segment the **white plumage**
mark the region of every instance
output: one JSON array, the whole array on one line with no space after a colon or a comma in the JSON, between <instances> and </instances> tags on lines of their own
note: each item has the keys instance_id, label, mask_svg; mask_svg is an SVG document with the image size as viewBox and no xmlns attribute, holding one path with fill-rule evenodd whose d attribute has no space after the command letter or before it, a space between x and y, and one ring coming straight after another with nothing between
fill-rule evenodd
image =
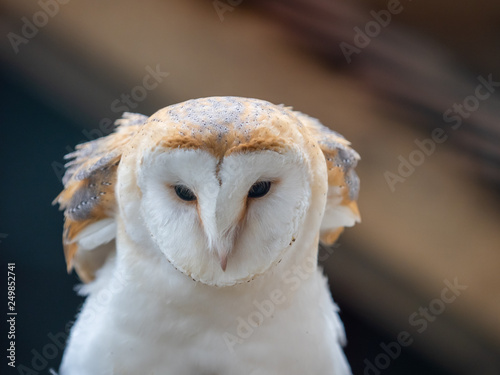
<instances>
[{"instance_id":1,"label":"white plumage","mask_svg":"<svg viewBox=\"0 0 500 375\"><path fill-rule=\"evenodd\" d=\"M360 219L356 204L359 183L354 168L359 157L344 138L306 115L261 100L231 97L215 97L189 101L164 108L150 117L126 113L114 134L79 146L71 155L64 181L65 188L56 200L65 211L64 247L69 270L74 267L85 283L80 291L88 297L71 333L60 370L61 375L132 374L218 375L255 374L349 374L350 370L342 350L344 332L325 280L317 265L318 240L331 245L345 226L351 226Z\"/></svg>"}]
</instances>

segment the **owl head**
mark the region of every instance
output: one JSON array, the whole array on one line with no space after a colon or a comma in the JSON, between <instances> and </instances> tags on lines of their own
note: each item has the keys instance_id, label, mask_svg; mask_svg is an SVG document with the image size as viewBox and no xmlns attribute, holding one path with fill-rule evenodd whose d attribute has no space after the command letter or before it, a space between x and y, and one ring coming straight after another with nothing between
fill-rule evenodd
<instances>
[{"instance_id":1,"label":"owl head","mask_svg":"<svg viewBox=\"0 0 500 375\"><path fill-rule=\"evenodd\" d=\"M161 255L179 272L200 283L216 286L228 286L248 281L267 272L284 258L304 250L306 237L317 247L318 236L324 243L333 243L345 226L352 226L359 218L356 202L359 184L354 168L359 157L343 137L323 126L316 120L288 108L260 100L234 97L212 97L184 102L161 109L150 117L126 113L113 134L79 146L72 155L64 180L65 188L56 200L65 210L65 232L63 241L69 269L74 266L84 281L91 280L109 252L113 252L118 223L124 230L119 232L126 236L144 256Z\"/></svg>"}]
</instances>

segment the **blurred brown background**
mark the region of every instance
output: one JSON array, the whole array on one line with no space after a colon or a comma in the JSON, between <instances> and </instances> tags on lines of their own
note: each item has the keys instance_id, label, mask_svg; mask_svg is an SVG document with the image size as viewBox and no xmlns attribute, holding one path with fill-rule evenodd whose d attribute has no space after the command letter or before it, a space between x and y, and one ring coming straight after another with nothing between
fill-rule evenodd
<instances>
[{"instance_id":1,"label":"blurred brown background","mask_svg":"<svg viewBox=\"0 0 500 375\"><path fill-rule=\"evenodd\" d=\"M18 263L18 362L45 374L51 366L57 368L61 352L49 359L42 351L51 342L47 334L62 331L81 302L71 290L77 278L65 276L60 240L62 215L49 205L60 189L62 156L78 143L110 132L109 124L125 110L149 114L166 105L193 98L218 95L254 97L288 105L317 118L349 139L362 158L358 170L362 185L359 203L363 223L345 232L335 250L324 262L334 297L342 309L349 343L346 349L354 374L500 374L500 212L499 208L500 164L500 3L486 0L460 3L447 0L439 2L424 1L270 0L74 1L53 0L27 1L4 0L0 1L1 125L0 255L3 262ZM382 344L394 342L403 330L410 334L413 342L385 366ZM450 282L465 286L450 303L441 294ZM145 90L143 80L148 74L154 78L154 88ZM41 363L33 362L37 352L43 357Z\"/></svg>"}]
</instances>

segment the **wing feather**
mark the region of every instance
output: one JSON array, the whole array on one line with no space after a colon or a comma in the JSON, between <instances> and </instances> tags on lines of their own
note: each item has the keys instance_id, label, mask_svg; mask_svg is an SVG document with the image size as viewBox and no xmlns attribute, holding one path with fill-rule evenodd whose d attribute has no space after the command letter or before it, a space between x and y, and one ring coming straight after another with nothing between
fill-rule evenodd
<instances>
[{"instance_id":1,"label":"wing feather","mask_svg":"<svg viewBox=\"0 0 500 375\"><path fill-rule=\"evenodd\" d=\"M321 124L318 120L301 113L295 112L299 119L307 128L320 147L325 157L328 174L328 194L325 212L320 231L320 240L325 244L329 245L334 243L342 232L345 227L352 226L361 220L357 204L360 182L355 170L360 157L358 153L350 147L350 142L346 140L343 136Z\"/></svg>"},{"instance_id":2,"label":"wing feather","mask_svg":"<svg viewBox=\"0 0 500 375\"><path fill-rule=\"evenodd\" d=\"M115 251L114 240L116 233L116 225L114 217L116 210L115 187L117 169L125 147L141 126L147 121L148 117L140 114L124 113L123 117L115 122L117 126L114 132L108 136L78 145L74 152L66 155L65 159L70 160L65 166L66 170L63 180L64 189L56 198L52 204L58 203L60 209L64 211L65 219L63 237L64 253L69 273L74 267L80 277L85 283L94 279L95 273L105 262L109 254Z\"/></svg>"}]
</instances>

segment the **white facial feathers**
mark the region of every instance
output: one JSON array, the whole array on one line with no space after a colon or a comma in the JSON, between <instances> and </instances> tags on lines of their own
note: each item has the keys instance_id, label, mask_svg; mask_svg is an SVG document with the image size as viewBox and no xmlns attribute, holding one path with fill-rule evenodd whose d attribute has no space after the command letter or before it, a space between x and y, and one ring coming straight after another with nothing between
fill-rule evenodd
<instances>
[{"instance_id":1,"label":"white facial feathers","mask_svg":"<svg viewBox=\"0 0 500 375\"><path fill-rule=\"evenodd\" d=\"M290 245L291 240L296 233L301 220L293 219L303 217L308 205L308 181L306 165L299 163L288 155L269 151L230 155L220 163L214 156L204 151L175 149L167 152L159 150L144 156L144 161L138 174L137 183L142 193L140 216L154 242L175 268L206 284L224 286L246 281L266 271ZM261 198L248 198L248 192L256 181L271 181L271 190ZM178 184L185 185L195 193L196 201L185 202L175 195L174 187Z\"/></svg>"}]
</instances>

